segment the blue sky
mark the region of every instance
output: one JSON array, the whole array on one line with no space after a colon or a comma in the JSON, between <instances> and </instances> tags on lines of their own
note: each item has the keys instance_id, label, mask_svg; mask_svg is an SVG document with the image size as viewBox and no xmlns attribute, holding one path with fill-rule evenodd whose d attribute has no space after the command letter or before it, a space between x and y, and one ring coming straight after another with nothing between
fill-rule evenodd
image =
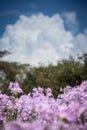
<instances>
[{"instance_id":1,"label":"blue sky","mask_svg":"<svg viewBox=\"0 0 87 130\"><path fill-rule=\"evenodd\" d=\"M87 11L87 0L1 0L0 3L0 46L2 50L6 49L12 51L12 55L6 56L2 59L0 60L14 61L18 61L24 63L29 63L33 65L38 65L39 61L40 62L44 64L47 64L51 62L54 64L60 59L69 57L69 55L75 56L78 54L86 53L87 42L87 15L86 17ZM19 54L19 60L17 57Z\"/></svg>"}]
</instances>

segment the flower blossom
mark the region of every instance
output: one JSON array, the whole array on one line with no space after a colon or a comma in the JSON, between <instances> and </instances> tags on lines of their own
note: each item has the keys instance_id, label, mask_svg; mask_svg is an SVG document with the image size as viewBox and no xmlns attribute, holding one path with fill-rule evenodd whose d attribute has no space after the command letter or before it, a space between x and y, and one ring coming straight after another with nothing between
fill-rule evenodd
<instances>
[{"instance_id":1,"label":"flower blossom","mask_svg":"<svg viewBox=\"0 0 87 130\"><path fill-rule=\"evenodd\" d=\"M15 94L23 93L22 89L20 88L18 82L12 83L14 82L10 82L9 86L9 90L11 90L11 93L17 95Z\"/></svg>"}]
</instances>

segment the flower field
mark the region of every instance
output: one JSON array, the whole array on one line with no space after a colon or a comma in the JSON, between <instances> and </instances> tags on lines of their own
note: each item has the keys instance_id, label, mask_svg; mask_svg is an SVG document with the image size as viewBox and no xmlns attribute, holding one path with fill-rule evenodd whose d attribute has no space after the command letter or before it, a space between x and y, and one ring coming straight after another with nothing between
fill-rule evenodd
<instances>
[{"instance_id":1,"label":"flower field","mask_svg":"<svg viewBox=\"0 0 87 130\"><path fill-rule=\"evenodd\" d=\"M8 88L11 92L11 95L9 96L5 94L0 93L0 130L87 130L87 81L83 81L81 84L81 85L73 87L69 86L66 86L66 88L62 89L62 94L58 95L55 99L52 93L52 90L49 88L44 89L40 87L36 88L33 89L32 92L29 93L25 95L24 96L23 92L18 83L15 83L11 82L8 87Z\"/></svg>"}]
</instances>

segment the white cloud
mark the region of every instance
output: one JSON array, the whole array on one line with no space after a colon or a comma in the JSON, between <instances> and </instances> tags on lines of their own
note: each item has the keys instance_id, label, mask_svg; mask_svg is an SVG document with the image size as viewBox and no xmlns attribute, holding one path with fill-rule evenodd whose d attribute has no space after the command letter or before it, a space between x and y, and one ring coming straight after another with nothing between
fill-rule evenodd
<instances>
[{"instance_id":1,"label":"white cloud","mask_svg":"<svg viewBox=\"0 0 87 130\"><path fill-rule=\"evenodd\" d=\"M63 13L64 16L70 24L72 23L73 24L77 24L76 15L76 13L74 12L67 12Z\"/></svg>"},{"instance_id":2,"label":"white cloud","mask_svg":"<svg viewBox=\"0 0 87 130\"><path fill-rule=\"evenodd\" d=\"M84 33L80 33L74 38L73 42L74 46L73 51L74 52L73 55L79 54L82 55L83 53L87 53L87 34L86 33L82 34Z\"/></svg>"},{"instance_id":3,"label":"white cloud","mask_svg":"<svg viewBox=\"0 0 87 130\"><path fill-rule=\"evenodd\" d=\"M58 60L62 59L63 58L68 58L68 56L72 54L76 56L76 52L81 52L82 50L86 51L85 46L86 46L87 36L86 34L78 34L76 37L72 35L73 34L69 31L66 31L63 18L58 14L53 15L52 17L46 16L42 14L37 14L35 15L31 15L30 17L24 16L26 15L21 15L17 21L14 25L8 25L6 28L6 30L3 36L0 40L1 47L4 51L5 48L6 50L10 49L13 53L10 55L3 57L3 60L12 61L17 61L23 63L29 63L32 65L38 65L38 63L42 63L46 65L49 63L51 63L56 64ZM79 50L78 48L79 46ZM75 49L75 53L74 51Z\"/></svg>"},{"instance_id":4,"label":"white cloud","mask_svg":"<svg viewBox=\"0 0 87 130\"><path fill-rule=\"evenodd\" d=\"M64 19L65 24L69 30L72 30L70 31L74 34L78 33L79 27L78 29L79 23L77 20L77 16L75 12L64 12L62 15L62 16Z\"/></svg>"}]
</instances>

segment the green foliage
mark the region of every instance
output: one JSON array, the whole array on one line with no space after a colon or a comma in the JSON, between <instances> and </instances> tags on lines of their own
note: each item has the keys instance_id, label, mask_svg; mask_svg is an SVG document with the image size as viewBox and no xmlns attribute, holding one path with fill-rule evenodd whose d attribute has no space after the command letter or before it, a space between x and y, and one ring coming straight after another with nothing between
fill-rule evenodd
<instances>
[{"instance_id":1,"label":"green foliage","mask_svg":"<svg viewBox=\"0 0 87 130\"><path fill-rule=\"evenodd\" d=\"M6 50L1 51L3 50L0 50L0 57L2 57L8 54L12 54L8 51Z\"/></svg>"},{"instance_id":2,"label":"green foliage","mask_svg":"<svg viewBox=\"0 0 87 130\"><path fill-rule=\"evenodd\" d=\"M68 60L62 60L57 66L58 74L57 74L59 82L59 85L63 86L62 87L66 85L70 85L73 86L81 83L82 77L82 64L79 63L81 62L76 61L75 62L73 58L72 58Z\"/></svg>"},{"instance_id":3,"label":"green foliage","mask_svg":"<svg viewBox=\"0 0 87 130\"><path fill-rule=\"evenodd\" d=\"M26 64L21 64L14 62L15 63L3 62L1 60L0 65L0 89L1 89L3 93L8 93L9 95L9 92L7 88L9 82L13 81L14 82L19 82L25 94L32 90L32 88L40 86L45 88L50 87L52 90L54 95L56 96L58 92L59 94L61 86L63 88L67 85L71 85L72 87L81 83L82 80L87 80L87 57L86 55L82 55L84 56L78 57L78 61L75 61L71 56L68 60L64 59L61 61L55 66L51 64L48 66L44 66L42 65L37 68L35 67L31 67L30 65Z\"/></svg>"}]
</instances>

